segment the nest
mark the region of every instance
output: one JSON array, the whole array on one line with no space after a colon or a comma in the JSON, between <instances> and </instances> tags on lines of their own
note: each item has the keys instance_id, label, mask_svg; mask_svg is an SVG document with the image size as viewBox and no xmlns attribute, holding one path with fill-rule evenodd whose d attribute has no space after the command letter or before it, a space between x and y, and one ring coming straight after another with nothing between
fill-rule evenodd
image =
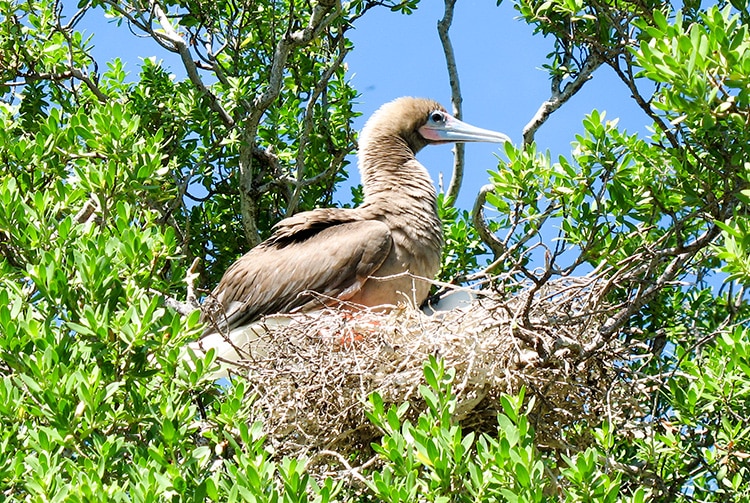
<instances>
[{"instance_id":1,"label":"nest","mask_svg":"<svg viewBox=\"0 0 750 503\"><path fill-rule=\"evenodd\" d=\"M333 451L361 463L370 455L370 444L382 434L368 420L363 412L367 396L377 391L386 404L410 403L410 414L416 415L426 408L417 390L423 382L423 363L432 355L444 360L446 368L456 369L453 390L458 400L454 418L466 429L489 433L496 432L501 394L518 392L522 385L537 401L530 415L541 449L567 449L572 439L580 450L588 444L584 427L580 438L571 439L571 424L599 424L604 416L614 424L638 407L640 390L636 390L632 380L624 379L622 361L633 351L615 340L603 340L600 330L611 314L599 304L599 282L593 277L553 280L540 288L529 284L508 295L495 292L479 292L468 306L429 316L413 308L399 307L387 313L330 309L313 315L298 315L283 323L265 323L260 352L251 353L234 371L247 377L259 416L278 455L299 456Z\"/></svg>"}]
</instances>

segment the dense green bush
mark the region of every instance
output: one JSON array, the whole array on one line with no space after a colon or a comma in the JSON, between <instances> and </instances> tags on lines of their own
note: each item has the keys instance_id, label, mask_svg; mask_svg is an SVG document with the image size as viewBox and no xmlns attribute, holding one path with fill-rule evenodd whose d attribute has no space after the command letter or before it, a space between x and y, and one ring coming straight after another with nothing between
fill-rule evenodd
<instances>
[{"instance_id":1,"label":"dense green bush","mask_svg":"<svg viewBox=\"0 0 750 503\"><path fill-rule=\"evenodd\" d=\"M352 47L345 34L357 19L381 4L408 14L419 2L246 2L240 14L234 2L84 2L66 19L52 0L0 0L0 431L0 499L10 501L653 501L750 501L750 344L747 285L750 281L750 41L748 4L741 0L702 7L692 2L677 7L653 0L631 3L518 0L520 18L553 42L548 62L553 98L542 106L541 118L555 112L604 64L616 73L653 126L649 136L630 135L596 111L584 118L571 155L554 160L532 141L543 120L530 122L523 145L509 147L473 215L441 202L447 240L443 278L492 275L488 285L510 296L527 284L538 291L552 280L595 272L607 285L602 303L619 309L601 324L601 345L617 340L633 351L617 362L624 379L637 379L640 412L620 422L570 423L560 434L568 443L542 446L533 428L539 391L528 386L502 398L496 432L474 432L454 416L453 371L436 358L425 363L419 403L386 406L379 394L371 395L361 410L382 433L371 465L343 470L335 480L307 469L309 460L278 458L254 411L248 383L241 378L220 386L206 377L212 355L187 366L180 357L183 346L200 332L197 315L180 316L172 307L188 293L185 282L194 257L206 258L198 287L212 286L231 260L267 234L273 223L288 213L330 203L353 145L353 97L342 62ZM139 74L128 81L119 60L97 67L89 42L76 28L81 18L106 14L182 57L188 78L178 82L153 60L144 60ZM597 353L593 346L568 357L572 366ZM521 316L517 325L530 334L537 329ZM486 207L497 210L490 222L483 219ZM576 446L582 429L592 441Z\"/></svg>"}]
</instances>

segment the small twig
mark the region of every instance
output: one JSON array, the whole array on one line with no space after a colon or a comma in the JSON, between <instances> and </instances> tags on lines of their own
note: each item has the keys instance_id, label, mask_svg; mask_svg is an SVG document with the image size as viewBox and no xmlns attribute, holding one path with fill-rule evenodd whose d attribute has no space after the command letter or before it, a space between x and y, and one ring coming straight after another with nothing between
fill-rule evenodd
<instances>
[{"instance_id":1,"label":"small twig","mask_svg":"<svg viewBox=\"0 0 750 503\"><path fill-rule=\"evenodd\" d=\"M560 207L560 203L553 201L542 212L535 216L536 224L533 229L520 238L512 245L507 246L513 236L518 225L525 220L518 218L518 211L515 211L511 219L512 224L505 239L501 240L489 230L484 213L484 206L487 194L493 192L494 188L490 183L481 188L474 205L472 212L472 221L483 242L493 251L493 262L480 271L467 277L467 280L472 281L491 273L500 265L510 258L517 251L536 235L543 224Z\"/></svg>"},{"instance_id":2,"label":"small twig","mask_svg":"<svg viewBox=\"0 0 750 503\"><path fill-rule=\"evenodd\" d=\"M673 148L678 148L681 144L669 126L652 108L649 100L645 99L642 95L635 81L632 71L632 57L625 51L625 63L627 67L627 74L621 69L617 61L608 63L620 79L629 89L633 98L641 109L657 126L664 134Z\"/></svg>"}]
</instances>

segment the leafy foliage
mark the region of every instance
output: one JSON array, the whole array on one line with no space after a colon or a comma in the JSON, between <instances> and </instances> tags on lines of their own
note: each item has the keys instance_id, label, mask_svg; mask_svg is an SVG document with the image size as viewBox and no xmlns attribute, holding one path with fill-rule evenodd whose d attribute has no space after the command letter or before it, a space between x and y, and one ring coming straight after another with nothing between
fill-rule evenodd
<instances>
[{"instance_id":1,"label":"leafy foliage","mask_svg":"<svg viewBox=\"0 0 750 503\"><path fill-rule=\"evenodd\" d=\"M343 62L351 47L346 31L372 8L383 6L408 15L418 1L286 2L273 1L83 2L65 18L57 2L0 0L0 162L0 486L5 500L163 501L595 501L747 501L750 464L750 338L748 333L750 134L750 17L744 0L708 6L687 2L676 12L665 2L517 1L521 18L553 43L547 63L552 97L526 129L522 147L506 146L506 157L477 206L496 210L487 222L441 201L446 240L443 279L491 276L493 287L513 295L524 281L540 289L551 280L586 273L608 281L603 301L620 309L602 325L601 342L617 339L635 349L619 365L649 389L638 414L621 423L569 424L564 446L539 445L533 424L538 405L531 387L503 397L497 432L479 433L462 424L452 389L454 373L435 358L427 362L416 402L390 408L375 394L362 409L382 433L373 464L350 485L311 473L307 459L278 459L264 434L242 378L223 388L207 380L212 354L189 366L181 361L181 347L199 331L196 315L179 317L167 301L184 295L184 278L194 256L208 257L202 286L211 285L235 257L263 237L281 216L331 202L355 140L350 127L356 93L347 82ZM579 90L602 64L614 70L652 125L649 136L629 134L595 109L584 120L571 155L554 159L538 150L532 138L547 116ZM105 14L180 57L187 77L180 81L155 60L145 60L131 80L121 60L109 61L102 72L91 55L92 41L76 29L83 17ZM531 334L536 329L520 316L519 327ZM487 252L493 256L487 270L478 271Z\"/></svg>"},{"instance_id":2,"label":"leafy foliage","mask_svg":"<svg viewBox=\"0 0 750 503\"><path fill-rule=\"evenodd\" d=\"M524 406L525 391L522 387L519 396L501 396L504 413L498 415L497 435L466 433L455 420L456 402L452 391L453 373L433 357L424 366L425 384L419 388L419 393L427 406L414 423L404 418L409 408L408 403L385 410L379 394L370 395L368 418L384 432L382 441L373 448L386 462L380 471L374 473L367 485L380 501L403 502L419 500L445 502L505 501L520 502L574 501L587 502L644 501L645 490L638 488L630 498L622 494L618 474L608 475L601 461L604 453L595 447L570 457L564 456L562 462L540 453L535 446L534 433L527 416L534 408L533 398ZM552 471L560 472L560 478L551 479L548 474ZM605 441L608 433L599 432Z\"/></svg>"},{"instance_id":3,"label":"leafy foliage","mask_svg":"<svg viewBox=\"0 0 750 503\"><path fill-rule=\"evenodd\" d=\"M601 329L602 339L617 337L633 345L635 363L623 363L638 372L658 394L643 405L650 417L634 417L623 427L637 434L613 436L612 448L630 469L623 472L629 486L653 478L652 498L659 501L745 500L739 487L746 484L748 464L743 446L748 426L742 403L745 377L742 342L748 327L747 268L748 106L750 40L744 13L714 6L702 11L690 8L674 13L663 7L650 12L609 14L627 19L637 37L622 51L603 53L602 39L592 44L588 35L572 38L615 70L653 122L651 135L644 139L620 130L596 110L585 119L571 156L553 160L537 151L532 143L521 148L507 147L508 163L492 175L495 189L484 197L500 214L489 228L497 234L490 241L495 257L492 271L502 271L508 286L530 278L538 289L552 278L583 272L605 278L610 286L604 300L622 307ZM544 32L556 36L558 49L567 48L568 35L556 30L555 19L539 18L522 2L521 11ZM575 11L569 3L548 2L537 9L562 12L572 21ZM612 10L617 7L581 4L576 9ZM585 14L576 24L587 23Z\"/></svg>"}]
</instances>

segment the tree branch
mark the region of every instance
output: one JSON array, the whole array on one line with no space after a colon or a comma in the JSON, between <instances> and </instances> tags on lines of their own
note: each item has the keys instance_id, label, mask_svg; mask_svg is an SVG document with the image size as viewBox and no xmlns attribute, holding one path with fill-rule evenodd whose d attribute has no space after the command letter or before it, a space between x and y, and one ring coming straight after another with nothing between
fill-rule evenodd
<instances>
[{"instance_id":1,"label":"tree branch","mask_svg":"<svg viewBox=\"0 0 750 503\"><path fill-rule=\"evenodd\" d=\"M506 248L504 243L491 231L487 225L484 213L484 206L486 199L488 193L494 192L494 186L491 184L487 184L481 187L474 204L472 212L472 222L483 242L492 250L494 257L498 257L504 254Z\"/></svg>"},{"instance_id":2,"label":"tree branch","mask_svg":"<svg viewBox=\"0 0 750 503\"><path fill-rule=\"evenodd\" d=\"M253 194L253 187L254 179L252 167L252 152L255 145L255 139L261 118L270 105L277 99L281 91L284 73L290 53L295 48L307 44L311 41L336 18L339 12L340 6L339 0L322 0L315 5L305 28L292 32L291 28L292 20L286 34L277 42L265 91L255 98L242 132L242 139L246 148L241 151L239 160L240 182L240 202L243 226L246 239L251 247L259 243L258 229L256 221L257 207Z\"/></svg>"},{"instance_id":3,"label":"tree branch","mask_svg":"<svg viewBox=\"0 0 750 503\"><path fill-rule=\"evenodd\" d=\"M255 122L273 102L277 98L281 88L283 75L290 52L293 48L307 44L323 30L334 18L338 13L340 7L339 0L322 0L314 6L307 26L304 29L289 33L280 39L276 46L269 76L268 85L265 91L255 99L253 105L254 109L251 120Z\"/></svg>"},{"instance_id":4,"label":"tree branch","mask_svg":"<svg viewBox=\"0 0 750 503\"><path fill-rule=\"evenodd\" d=\"M634 298L611 317L602 327L599 332L599 338L587 346L584 354L588 355L595 351L615 334L628 320L632 316L651 300L658 292L675 280L678 275L685 271L685 265L702 249L709 245L720 233L720 228L715 224L711 224L710 228L692 242L680 247L680 252L675 255L660 275L648 284L643 290L639 289ZM672 250L662 250L656 254L654 258L645 269L647 273L657 264L661 262ZM640 264L637 268L644 268L644 264ZM637 276L631 272L630 278Z\"/></svg>"},{"instance_id":5,"label":"tree branch","mask_svg":"<svg viewBox=\"0 0 750 503\"><path fill-rule=\"evenodd\" d=\"M286 214L288 216L292 215L295 211L299 202L302 187L310 184L303 184L306 169L304 152L313 126L313 116L315 104L326 89L329 81L334 72L340 67L347 53L344 36L340 35L337 40L337 44L339 52L335 60L330 64L316 84L308 100L303 121L303 129L299 139L299 143L298 152L296 158L296 172L297 176L294 190L287 207ZM327 173L331 170L327 169L323 172Z\"/></svg>"},{"instance_id":6,"label":"tree branch","mask_svg":"<svg viewBox=\"0 0 750 503\"><path fill-rule=\"evenodd\" d=\"M532 143L537 131L555 111L576 94L591 77L593 73L604 61L594 53L588 56L586 61L578 74L575 78L566 84L562 90L559 89L559 85L560 79L553 79L550 99L546 101L541 105L532 119L523 129L524 146Z\"/></svg>"},{"instance_id":7,"label":"tree branch","mask_svg":"<svg viewBox=\"0 0 750 503\"><path fill-rule=\"evenodd\" d=\"M194 60L184 39L175 30L166 14L158 3L152 0L151 5L152 9L164 31L165 35L174 46L175 50L179 55L190 80L193 85L198 89L200 93L207 97L209 101L209 106L213 111L217 113L226 127L230 127L234 126L235 121L224 109L219 102L218 98L206 87L201 78Z\"/></svg>"},{"instance_id":8,"label":"tree branch","mask_svg":"<svg viewBox=\"0 0 750 503\"><path fill-rule=\"evenodd\" d=\"M672 147L679 148L679 141L670 127L659 115L655 113L650 104L650 100L646 100L641 94L636 84L632 71L631 58L627 52L625 55L627 68L627 76L616 61L608 64L614 71L620 79L629 89L634 100L641 109L662 131Z\"/></svg>"},{"instance_id":9,"label":"tree branch","mask_svg":"<svg viewBox=\"0 0 750 503\"><path fill-rule=\"evenodd\" d=\"M511 225L504 240L500 240L488 227L484 214L484 206L487 194L494 191L494 187L490 183L481 188L474 205L472 212L472 221L482 240L493 251L493 262L480 271L467 277L467 281L472 281L493 273L495 269L511 257L534 236L538 234L539 229L556 210L560 208L560 204L553 201L542 212L537 215L535 228L519 238L516 242L509 246L510 241L519 225L524 219L518 219L521 203L517 203L516 209L510 217ZM520 271L536 283L537 279L524 269ZM547 265L547 269L551 268L554 261L552 260ZM556 258L560 254L556 251L552 258ZM521 263L521 256L517 262Z\"/></svg>"},{"instance_id":10,"label":"tree branch","mask_svg":"<svg viewBox=\"0 0 750 503\"><path fill-rule=\"evenodd\" d=\"M77 79L84 83L100 102L105 103L109 101L110 97L103 93L96 83L92 81L90 77L83 73L80 69L75 68L71 68L67 71L58 73L19 73L18 75L27 81L44 80L61 81L71 79ZM26 84L26 82L11 82L4 85L15 86L21 86Z\"/></svg>"},{"instance_id":11,"label":"tree branch","mask_svg":"<svg viewBox=\"0 0 750 503\"><path fill-rule=\"evenodd\" d=\"M437 24L437 28L445 56L451 90L451 98L454 117L462 119L462 98L459 77L453 49L449 33L452 22L456 0L445 0L444 16ZM465 156L465 145L461 143L456 143L453 148L454 154L454 164L452 176L446 194L445 200L450 206L454 205L461 187L464 172Z\"/></svg>"}]
</instances>

